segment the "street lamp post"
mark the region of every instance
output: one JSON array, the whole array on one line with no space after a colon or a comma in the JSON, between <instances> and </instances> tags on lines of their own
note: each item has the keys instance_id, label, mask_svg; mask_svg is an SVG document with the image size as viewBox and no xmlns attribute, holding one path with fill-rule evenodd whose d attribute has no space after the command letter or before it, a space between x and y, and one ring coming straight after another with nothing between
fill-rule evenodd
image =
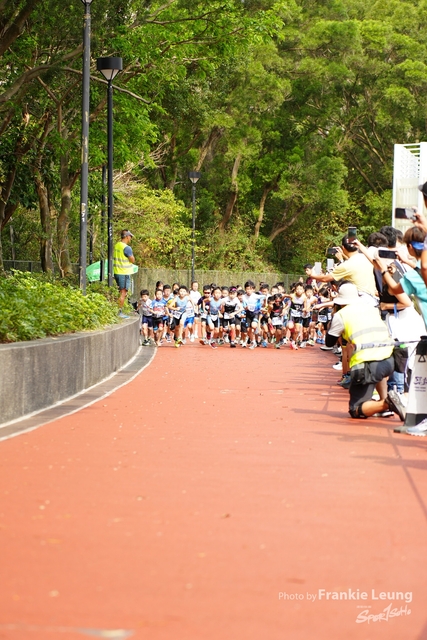
<instances>
[{"instance_id":1,"label":"street lamp post","mask_svg":"<svg viewBox=\"0 0 427 640\"><path fill-rule=\"evenodd\" d=\"M105 249L104 245L105 233L105 196L106 174L106 167L104 164L102 167L102 186L101 209L101 226L100 233L101 237L100 248L100 280L102 283L105 279L104 271L105 267Z\"/></svg>"},{"instance_id":2,"label":"street lamp post","mask_svg":"<svg viewBox=\"0 0 427 640\"><path fill-rule=\"evenodd\" d=\"M88 167L89 133L90 67L90 52L91 18L90 9L92 0L82 0L85 9L83 35L83 64L82 87L82 130L81 173L80 219L79 267L79 281L82 292L86 293L87 239L87 222L88 200Z\"/></svg>"},{"instance_id":3,"label":"street lamp post","mask_svg":"<svg viewBox=\"0 0 427 640\"><path fill-rule=\"evenodd\" d=\"M192 256L191 273L191 277L192 283L195 279L195 225L196 203L196 184L201 177L201 173L194 171L190 171L188 175L189 178L192 183Z\"/></svg>"},{"instance_id":4,"label":"street lamp post","mask_svg":"<svg viewBox=\"0 0 427 640\"><path fill-rule=\"evenodd\" d=\"M113 286L113 87L112 82L116 75L122 70L123 66L122 58L118 57L97 58L97 70L100 71L108 82L107 89L107 160L108 165L107 176L107 187L108 191L107 210L108 244L107 250L108 268L108 286Z\"/></svg>"}]
</instances>

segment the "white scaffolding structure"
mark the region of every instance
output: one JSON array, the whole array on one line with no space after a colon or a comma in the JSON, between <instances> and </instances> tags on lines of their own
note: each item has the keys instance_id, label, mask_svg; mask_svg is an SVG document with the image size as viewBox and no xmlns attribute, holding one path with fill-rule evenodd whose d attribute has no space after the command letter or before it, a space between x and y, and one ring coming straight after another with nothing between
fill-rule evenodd
<instances>
[{"instance_id":1,"label":"white scaffolding structure","mask_svg":"<svg viewBox=\"0 0 427 640\"><path fill-rule=\"evenodd\" d=\"M393 186L392 221L392 226L402 230L403 233L414 224L408 219L396 219L395 214L396 208L400 208L404 209L416 206L419 211L426 213L423 196L417 187L427 181L427 142L412 144L394 144L394 153Z\"/></svg>"}]
</instances>

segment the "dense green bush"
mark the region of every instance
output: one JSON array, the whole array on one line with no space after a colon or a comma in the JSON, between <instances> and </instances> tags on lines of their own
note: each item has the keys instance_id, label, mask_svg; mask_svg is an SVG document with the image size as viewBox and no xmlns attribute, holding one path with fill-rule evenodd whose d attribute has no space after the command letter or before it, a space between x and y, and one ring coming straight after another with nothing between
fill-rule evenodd
<instances>
[{"instance_id":1,"label":"dense green bush","mask_svg":"<svg viewBox=\"0 0 427 640\"><path fill-rule=\"evenodd\" d=\"M63 280L59 281L51 276L14 271L13 273L0 279L0 343L30 340L71 332L98 329L118 322L117 307L117 292L112 296L111 289L105 287L103 293L93 292L89 288L86 296L75 286Z\"/></svg>"}]
</instances>

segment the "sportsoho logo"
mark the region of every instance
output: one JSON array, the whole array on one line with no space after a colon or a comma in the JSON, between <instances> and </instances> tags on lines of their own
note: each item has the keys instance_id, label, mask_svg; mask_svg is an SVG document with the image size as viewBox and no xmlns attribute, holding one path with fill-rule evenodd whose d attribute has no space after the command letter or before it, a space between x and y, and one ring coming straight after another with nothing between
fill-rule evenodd
<instances>
[{"instance_id":1,"label":"sportsoho logo","mask_svg":"<svg viewBox=\"0 0 427 640\"><path fill-rule=\"evenodd\" d=\"M392 591L382 592L378 592L374 589L367 591L348 589L344 591L328 591L325 589L318 589L317 592L295 593L279 592L278 596L279 600L290 601L299 601L306 600L310 602L321 601L363 601L364 605L356 605L363 610L357 616L355 621L357 624L386 621L387 622L392 618L410 615L412 610L407 605L412 602L413 596L412 592ZM388 601L389 603L383 610L375 613L371 612L372 604L368 604L368 601L380 604L380 601ZM394 605L397 600L399 605Z\"/></svg>"}]
</instances>

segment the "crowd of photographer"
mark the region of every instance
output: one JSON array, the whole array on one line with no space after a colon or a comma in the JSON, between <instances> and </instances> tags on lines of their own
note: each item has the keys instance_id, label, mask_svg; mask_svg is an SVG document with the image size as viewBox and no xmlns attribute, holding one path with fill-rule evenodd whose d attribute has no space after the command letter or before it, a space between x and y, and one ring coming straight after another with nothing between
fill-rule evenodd
<instances>
[{"instance_id":1,"label":"crowd of photographer","mask_svg":"<svg viewBox=\"0 0 427 640\"><path fill-rule=\"evenodd\" d=\"M371 416L388 416L396 413L405 422L406 407L417 346L421 337L426 334L427 318L427 219L414 209L403 213L411 217L414 225L403 234L395 228L387 226L370 235L365 247L357 237L357 230L350 226L341 247L335 247L329 252L338 262L328 273L313 274L312 265L307 265L306 271L312 285L319 287L330 286L330 299L314 308L332 307L334 311L326 334L324 350L336 349L336 344L341 342L342 360L334 368L342 368L342 379L339 384L350 391L349 412L353 418L367 418ZM394 430L418 436L427 436L427 419L412 427L402 426ZM427 205L427 182L420 187Z\"/></svg>"}]
</instances>

